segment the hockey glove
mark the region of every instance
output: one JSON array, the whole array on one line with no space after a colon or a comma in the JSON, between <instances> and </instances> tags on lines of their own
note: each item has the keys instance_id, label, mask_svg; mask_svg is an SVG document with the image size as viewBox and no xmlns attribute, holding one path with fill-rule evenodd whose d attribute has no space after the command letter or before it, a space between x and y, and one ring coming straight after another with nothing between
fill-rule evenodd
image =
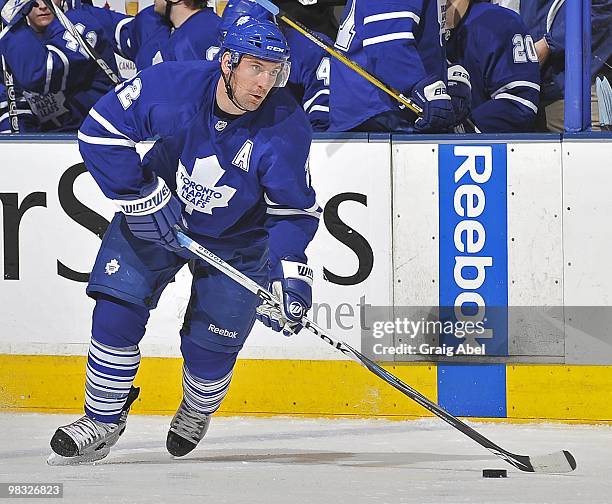
<instances>
[{"instance_id":1,"label":"hockey glove","mask_svg":"<svg viewBox=\"0 0 612 504\"><path fill-rule=\"evenodd\" d=\"M471 86L469 74L465 68L460 65L453 65L448 68L448 81L447 90L450 97L455 118L455 125L461 124L469 117L471 108Z\"/></svg>"},{"instance_id":2,"label":"hockey glove","mask_svg":"<svg viewBox=\"0 0 612 504\"><path fill-rule=\"evenodd\" d=\"M415 130L420 133L431 132L448 132L454 124L455 120L450 97L447 93L446 86L442 80L436 80L436 77L430 76L416 83L412 90L411 97L413 101L423 109L422 117L417 118L414 124Z\"/></svg>"},{"instance_id":3,"label":"hockey glove","mask_svg":"<svg viewBox=\"0 0 612 504\"><path fill-rule=\"evenodd\" d=\"M28 15L36 3L36 0L8 0L4 2L0 0L0 4L3 4L0 11L0 16L5 26L13 26Z\"/></svg>"},{"instance_id":4,"label":"hockey glove","mask_svg":"<svg viewBox=\"0 0 612 504\"><path fill-rule=\"evenodd\" d=\"M135 237L145 240L155 242L172 252L185 256L185 250L178 242L175 233L175 226L181 222L181 206L179 202L167 186L163 179L154 176L154 180L143 188L138 196L128 197L114 201L125 215L127 225Z\"/></svg>"},{"instance_id":5,"label":"hockey glove","mask_svg":"<svg viewBox=\"0 0 612 504\"><path fill-rule=\"evenodd\" d=\"M271 293L281 301L281 307L276 307L264 302L256 309L256 317L265 325L278 332L282 331L285 336L296 334L302 329L301 320L310 308L312 304L312 286L313 274L312 270L308 265L294 261L282 260L278 266L277 271L271 274Z\"/></svg>"}]
</instances>

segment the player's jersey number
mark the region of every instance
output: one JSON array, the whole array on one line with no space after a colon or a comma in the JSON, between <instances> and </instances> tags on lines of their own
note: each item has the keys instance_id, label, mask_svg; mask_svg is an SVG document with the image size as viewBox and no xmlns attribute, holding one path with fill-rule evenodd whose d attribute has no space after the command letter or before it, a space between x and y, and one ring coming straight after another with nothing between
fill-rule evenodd
<instances>
[{"instance_id":1,"label":"player's jersey number","mask_svg":"<svg viewBox=\"0 0 612 504\"><path fill-rule=\"evenodd\" d=\"M318 67L316 73L316 79L322 81L325 87L329 87L330 83L330 58L326 57L323 57Z\"/></svg>"},{"instance_id":2,"label":"player's jersey number","mask_svg":"<svg viewBox=\"0 0 612 504\"><path fill-rule=\"evenodd\" d=\"M141 93L142 89L142 83L140 78L136 77L130 84L126 84L117 94L119 100L124 110L128 109L134 101L138 99Z\"/></svg>"},{"instance_id":3,"label":"player's jersey number","mask_svg":"<svg viewBox=\"0 0 612 504\"><path fill-rule=\"evenodd\" d=\"M514 35L512 40L513 44L513 55L514 63L527 63L528 61L537 63L538 59L533 40L531 35L523 35L519 33Z\"/></svg>"}]
</instances>

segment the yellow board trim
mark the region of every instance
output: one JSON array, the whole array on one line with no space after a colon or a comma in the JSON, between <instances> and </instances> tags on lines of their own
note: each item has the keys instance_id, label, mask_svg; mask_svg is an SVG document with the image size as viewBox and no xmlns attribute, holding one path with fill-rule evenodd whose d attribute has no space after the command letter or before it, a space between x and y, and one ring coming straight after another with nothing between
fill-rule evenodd
<instances>
[{"instance_id":1,"label":"yellow board trim","mask_svg":"<svg viewBox=\"0 0 612 504\"><path fill-rule=\"evenodd\" d=\"M587 423L612 421L612 366L578 365L573 366L561 365L536 365L519 364L507 366L506 373L507 401L507 418L566 420L572 420Z\"/></svg>"},{"instance_id":2,"label":"yellow board trim","mask_svg":"<svg viewBox=\"0 0 612 504\"><path fill-rule=\"evenodd\" d=\"M228 415L296 415L313 417L336 416L414 418L428 415L427 411L362 367L349 361L269 360L244 359L237 362L230 390L218 414ZM0 410L76 413L82 412L86 358L81 356L0 355ZM182 396L181 374L182 360L177 358L143 358L135 383L142 391L133 409L134 413L167 415L174 414ZM435 365L419 363L384 367L433 400L437 400L437 376Z\"/></svg>"},{"instance_id":3,"label":"yellow board trim","mask_svg":"<svg viewBox=\"0 0 612 504\"><path fill-rule=\"evenodd\" d=\"M350 361L272 360L245 359L238 361L228 396L219 411L220 415L248 415L261 416L284 415L315 417L375 417L401 420L429 416L428 412L365 369ZM470 420L523 422L528 421L556 421L572 423L612 423L612 366L508 365L506 370L508 419L474 419ZM80 356L0 355L0 411L26 411L72 413L82 412L86 357ZM181 358L143 358L135 384L141 387L141 395L133 409L134 413L172 415L181 400ZM435 363L411 363L384 367L432 400L437 402L437 375Z\"/></svg>"}]
</instances>

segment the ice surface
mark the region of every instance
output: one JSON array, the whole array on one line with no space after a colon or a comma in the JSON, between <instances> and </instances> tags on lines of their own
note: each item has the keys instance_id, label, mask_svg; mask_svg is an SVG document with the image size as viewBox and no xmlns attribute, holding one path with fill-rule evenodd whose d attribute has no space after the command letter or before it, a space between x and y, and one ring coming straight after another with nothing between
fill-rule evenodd
<instances>
[{"instance_id":1,"label":"ice surface","mask_svg":"<svg viewBox=\"0 0 612 504\"><path fill-rule=\"evenodd\" d=\"M165 451L165 439L170 417L131 415L125 433L106 459L91 466L49 467L44 463L50 451L48 442L56 427L74 420L75 415L13 414L0 414L0 482L64 482L64 499L58 500L36 499L32 502L79 503L177 503L190 502L202 504L240 503L294 504L427 503L612 503L610 460L612 453L612 428L605 426L530 424L471 424L494 442L515 453L535 455L566 449L573 453L579 463L575 472L563 475L522 474L440 420L434 419L400 422L380 420L344 420L277 418L214 418L207 436L196 450L183 459L174 459ZM508 468L508 479L482 479L483 468Z\"/></svg>"}]
</instances>

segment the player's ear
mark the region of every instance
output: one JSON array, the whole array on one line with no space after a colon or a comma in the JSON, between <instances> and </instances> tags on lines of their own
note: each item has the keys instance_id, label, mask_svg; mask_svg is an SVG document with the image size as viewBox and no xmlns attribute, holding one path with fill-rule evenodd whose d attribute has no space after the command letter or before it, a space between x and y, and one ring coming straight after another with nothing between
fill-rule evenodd
<instances>
[{"instance_id":1,"label":"player's ear","mask_svg":"<svg viewBox=\"0 0 612 504\"><path fill-rule=\"evenodd\" d=\"M221 60L221 65L222 71L225 75L229 75L231 72L231 67L230 63L231 59L231 54L228 50L222 55Z\"/></svg>"}]
</instances>

